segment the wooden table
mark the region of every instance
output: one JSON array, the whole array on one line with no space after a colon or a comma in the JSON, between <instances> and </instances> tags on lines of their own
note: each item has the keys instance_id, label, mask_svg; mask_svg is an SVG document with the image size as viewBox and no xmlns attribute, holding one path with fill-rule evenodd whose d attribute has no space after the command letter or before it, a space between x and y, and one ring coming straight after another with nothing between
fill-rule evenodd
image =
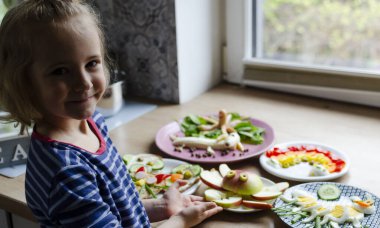
<instances>
[{"instance_id":1,"label":"wooden table","mask_svg":"<svg viewBox=\"0 0 380 228\"><path fill-rule=\"evenodd\" d=\"M255 117L269 123L274 129L276 137L276 143L298 140L304 140L317 141L334 147L346 153L351 160L351 167L348 174L335 181L359 187L380 196L380 180L378 176L380 172L380 109L319 99L250 88L244 88L236 85L222 84L187 103L180 105L160 105L157 109L111 131L111 137L119 150L120 154L153 153L167 157L164 153L160 152L154 141L156 133L161 127L168 123L191 113L214 113L220 109L224 109ZM240 214L224 211L203 222L198 226L210 228L215 227L286 227L276 215L270 211L246 214ZM0 208L29 219L33 218L25 203L24 188L25 175L13 179L0 177ZM276 182L284 181L265 172L260 166L257 157L242 162L231 164L232 168L248 169ZM209 165L203 168L217 167ZM297 184L291 181L291 185Z\"/></svg>"}]
</instances>

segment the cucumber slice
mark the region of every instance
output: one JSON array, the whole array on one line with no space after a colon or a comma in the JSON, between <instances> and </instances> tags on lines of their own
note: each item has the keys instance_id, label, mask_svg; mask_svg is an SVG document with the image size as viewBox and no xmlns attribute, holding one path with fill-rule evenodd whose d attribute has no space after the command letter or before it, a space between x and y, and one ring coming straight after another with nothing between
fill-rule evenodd
<instances>
[{"instance_id":1,"label":"cucumber slice","mask_svg":"<svg viewBox=\"0 0 380 228\"><path fill-rule=\"evenodd\" d=\"M130 165L131 162L134 156L135 155L128 154L124 154L126 155L123 155L122 159L125 164L126 165Z\"/></svg>"},{"instance_id":2,"label":"cucumber slice","mask_svg":"<svg viewBox=\"0 0 380 228\"><path fill-rule=\"evenodd\" d=\"M199 165L191 165L190 169L193 174L193 176L199 176L202 170L201 166Z\"/></svg>"},{"instance_id":3,"label":"cucumber slice","mask_svg":"<svg viewBox=\"0 0 380 228\"><path fill-rule=\"evenodd\" d=\"M186 170L188 170L191 165L187 164L182 164L178 166L174 168L173 167L172 173L183 174L184 174Z\"/></svg>"},{"instance_id":4,"label":"cucumber slice","mask_svg":"<svg viewBox=\"0 0 380 228\"><path fill-rule=\"evenodd\" d=\"M201 166L197 165L186 164L182 164L176 167L172 170L172 173L176 173L183 174L187 171L189 171L191 172L193 177L199 176L202 170Z\"/></svg>"},{"instance_id":5,"label":"cucumber slice","mask_svg":"<svg viewBox=\"0 0 380 228\"><path fill-rule=\"evenodd\" d=\"M319 188L317 193L319 198L325 200L334 200L339 198L341 194L341 190L336 186L331 184L327 184L323 185Z\"/></svg>"},{"instance_id":6,"label":"cucumber slice","mask_svg":"<svg viewBox=\"0 0 380 228\"><path fill-rule=\"evenodd\" d=\"M146 164L150 166L151 166L152 170L159 170L164 168L164 162L161 160L152 160L154 161L150 161Z\"/></svg>"}]
</instances>

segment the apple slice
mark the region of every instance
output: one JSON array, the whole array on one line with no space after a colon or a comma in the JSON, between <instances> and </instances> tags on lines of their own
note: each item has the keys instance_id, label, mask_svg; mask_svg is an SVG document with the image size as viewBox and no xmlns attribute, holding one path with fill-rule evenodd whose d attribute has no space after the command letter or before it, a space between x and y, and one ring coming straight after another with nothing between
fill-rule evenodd
<instances>
[{"instance_id":1,"label":"apple slice","mask_svg":"<svg viewBox=\"0 0 380 228\"><path fill-rule=\"evenodd\" d=\"M219 171L222 177L225 177L227 173L231 170L228 165L223 163L224 164L220 164L219 169Z\"/></svg>"},{"instance_id":2,"label":"apple slice","mask_svg":"<svg viewBox=\"0 0 380 228\"><path fill-rule=\"evenodd\" d=\"M231 197L223 199L218 200L214 200L215 203L220 206L224 208L230 208L237 207L241 204L242 200L242 197L238 196L231 196Z\"/></svg>"},{"instance_id":3,"label":"apple slice","mask_svg":"<svg viewBox=\"0 0 380 228\"><path fill-rule=\"evenodd\" d=\"M206 201L212 201L219 200L223 199L227 197L227 194L225 192L214 189L207 189L204 193Z\"/></svg>"},{"instance_id":4,"label":"apple slice","mask_svg":"<svg viewBox=\"0 0 380 228\"><path fill-rule=\"evenodd\" d=\"M257 200L270 200L276 198L282 194L282 192L276 190L274 191L269 188L264 188L263 190L257 193L252 195L253 198Z\"/></svg>"},{"instance_id":5,"label":"apple slice","mask_svg":"<svg viewBox=\"0 0 380 228\"><path fill-rule=\"evenodd\" d=\"M277 191L284 192L288 187L289 189L289 183L287 182L280 182L278 183L277 183L272 187L275 188L277 189Z\"/></svg>"},{"instance_id":6,"label":"apple slice","mask_svg":"<svg viewBox=\"0 0 380 228\"><path fill-rule=\"evenodd\" d=\"M263 202L247 200L243 200L242 203L245 207L247 207L255 209L271 209L273 207L272 204L266 203L268 202Z\"/></svg>"},{"instance_id":7,"label":"apple slice","mask_svg":"<svg viewBox=\"0 0 380 228\"><path fill-rule=\"evenodd\" d=\"M201 172L200 177L203 183L212 188L216 189L223 190L222 186L223 180L218 171L209 171L205 170Z\"/></svg>"}]
</instances>

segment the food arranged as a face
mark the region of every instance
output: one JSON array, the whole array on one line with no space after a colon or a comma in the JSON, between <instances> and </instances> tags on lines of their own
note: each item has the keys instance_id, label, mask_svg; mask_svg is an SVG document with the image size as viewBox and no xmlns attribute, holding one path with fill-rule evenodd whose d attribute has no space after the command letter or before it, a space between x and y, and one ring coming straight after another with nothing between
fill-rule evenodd
<instances>
[{"instance_id":1,"label":"food arranged as a face","mask_svg":"<svg viewBox=\"0 0 380 228\"><path fill-rule=\"evenodd\" d=\"M273 199L274 199L281 195L283 191L289 187L288 182L283 182L269 186L264 186L264 185L260 177L253 173L241 170L232 170L225 164L221 164L219 167L219 171L215 170L206 170L202 171L200 177L203 183L211 188L205 191L205 200L212 201L224 208L238 208L236 207L255 209L268 209L272 208Z\"/></svg>"},{"instance_id":2,"label":"food arranged as a face","mask_svg":"<svg viewBox=\"0 0 380 228\"><path fill-rule=\"evenodd\" d=\"M241 116L237 113L229 113L224 110L220 110L218 116L207 116L189 115L184 118L180 124L181 132L184 136L174 135L170 136L176 151L180 152L186 148L192 151L199 149L205 152L200 156L215 157L215 153L221 153L221 155L225 155L232 151L237 152L241 156L248 152L242 143L247 144L258 145L263 143L265 131L264 129L253 125L250 118Z\"/></svg>"},{"instance_id":3,"label":"food arranged as a face","mask_svg":"<svg viewBox=\"0 0 380 228\"><path fill-rule=\"evenodd\" d=\"M307 176L325 176L330 174L337 173L341 172L346 166L346 162L342 159L336 157L331 151L319 148L315 146L305 145L300 145L298 146L291 146L283 149L276 147L266 152L265 155L268 159L267 164L274 168L279 169L290 169L297 166L305 166L305 164L309 164L308 172Z\"/></svg>"},{"instance_id":4,"label":"food arranged as a face","mask_svg":"<svg viewBox=\"0 0 380 228\"><path fill-rule=\"evenodd\" d=\"M180 192L184 192L199 182L199 178L202 168L198 165L193 165L186 163L180 164L168 170L165 166L165 161L161 157L151 154L130 155L128 154L123 156L123 160L127 167L133 181L142 199L157 198L161 196L172 184L178 180L183 180L188 183L178 188Z\"/></svg>"},{"instance_id":5,"label":"food arranged as a face","mask_svg":"<svg viewBox=\"0 0 380 228\"><path fill-rule=\"evenodd\" d=\"M314 225L314 227L322 227L326 226L331 227L364 227L361 223L365 216L369 216L375 213L376 209L374 204L374 200L370 194L365 194L363 198L355 195L341 195L342 190L341 190L340 186L333 183L329 184L322 184L318 189L316 194L301 188L291 189L291 193L280 197L280 201L286 202L280 206L273 209L280 217L288 217L292 222L294 224L299 222L305 226Z\"/></svg>"}]
</instances>

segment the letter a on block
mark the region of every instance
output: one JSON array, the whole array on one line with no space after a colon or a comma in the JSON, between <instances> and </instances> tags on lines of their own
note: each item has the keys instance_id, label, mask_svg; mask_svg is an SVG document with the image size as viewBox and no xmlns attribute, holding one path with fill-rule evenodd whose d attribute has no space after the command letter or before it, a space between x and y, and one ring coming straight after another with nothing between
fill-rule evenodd
<instances>
[{"instance_id":1,"label":"letter a on block","mask_svg":"<svg viewBox=\"0 0 380 228\"><path fill-rule=\"evenodd\" d=\"M0 164L4 163L4 158L2 156L0 159ZM2 148L0 146L0 154L2 152Z\"/></svg>"},{"instance_id":2,"label":"letter a on block","mask_svg":"<svg viewBox=\"0 0 380 228\"><path fill-rule=\"evenodd\" d=\"M27 154L26 153L20 144L17 144L17 145L12 161L17 161L20 159L18 158L21 154L22 158L22 159L26 159L27 158Z\"/></svg>"}]
</instances>

